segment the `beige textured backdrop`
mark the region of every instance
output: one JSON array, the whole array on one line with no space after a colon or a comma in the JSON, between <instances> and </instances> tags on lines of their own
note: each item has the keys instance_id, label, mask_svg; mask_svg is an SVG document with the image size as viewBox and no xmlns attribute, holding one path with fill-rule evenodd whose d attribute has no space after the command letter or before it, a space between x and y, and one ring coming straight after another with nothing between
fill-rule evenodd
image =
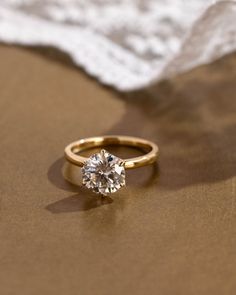
<instances>
[{"instance_id":1,"label":"beige textured backdrop","mask_svg":"<svg viewBox=\"0 0 236 295\"><path fill-rule=\"evenodd\" d=\"M123 96L103 87L80 71L72 67L64 58L61 62L49 59L35 51L1 46L0 51L0 156L0 295L88 295L128 294L197 295L227 295L236 293L236 180L236 55L231 55L209 66L200 68L168 82L164 82L144 91ZM81 137L115 133L137 135L156 141L160 145L161 155L157 170L147 167L129 172L128 179L129 185L111 198L101 202L87 191L68 184L63 179L61 174L63 150L67 143Z\"/></svg>"}]
</instances>

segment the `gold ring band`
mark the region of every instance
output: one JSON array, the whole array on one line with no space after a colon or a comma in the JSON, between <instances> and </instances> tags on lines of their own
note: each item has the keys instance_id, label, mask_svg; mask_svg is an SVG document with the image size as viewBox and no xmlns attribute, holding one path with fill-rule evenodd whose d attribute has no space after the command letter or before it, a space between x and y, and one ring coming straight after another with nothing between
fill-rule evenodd
<instances>
[{"instance_id":1,"label":"gold ring band","mask_svg":"<svg viewBox=\"0 0 236 295\"><path fill-rule=\"evenodd\" d=\"M131 169L136 168L154 163L157 159L159 150L157 145L150 141L135 137L125 136L102 136L98 137L93 137L79 140L72 143L68 145L65 149L65 156L67 160L76 165L82 167L88 158L76 154L85 150L96 147L104 147L110 145L114 145L136 147L141 149L145 152L148 152L145 155L133 158L128 159L124 159L124 164L126 169Z\"/></svg>"},{"instance_id":2,"label":"gold ring band","mask_svg":"<svg viewBox=\"0 0 236 295\"><path fill-rule=\"evenodd\" d=\"M105 195L108 193L112 193L116 191L120 188L125 185L125 169L131 169L136 168L154 163L157 159L159 151L158 146L154 143L150 141L136 137L113 135L106 136L101 136L82 139L71 143L65 149L65 157L69 162L82 168L83 178L83 184L94 191ZM122 146L135 147L143 151L145 154L141 156L127 159L120 159L104 150L99 153L93 155L89 158L80 155L81 152L88 149L99 147L112 146L110 145Z\"/></svg>"}]
</instances>

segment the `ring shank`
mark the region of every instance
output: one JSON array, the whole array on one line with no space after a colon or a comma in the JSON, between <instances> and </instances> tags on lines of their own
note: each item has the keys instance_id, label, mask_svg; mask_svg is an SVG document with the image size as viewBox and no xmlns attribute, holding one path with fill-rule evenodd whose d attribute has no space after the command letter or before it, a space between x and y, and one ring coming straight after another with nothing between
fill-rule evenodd
<instances>
[{"instance_id":1,"label":"ring shank","mask_svg":"<svg viewBox=\"0 0 236 295\"><path fill-rule=\"evenodd\" d=\"M82 167L88 158L82 156L77 153L91 148L98 147L102 147L112 145L123 146L136 147L147 153L141 156L127 159L124 159L124 167L127 169L131 169L147 165L154 163L157 159L159 150L157 145L150 141L135 137L125 136L100 136L98 137L93 137L79 140L71 143L65 149L65 156L68 161L78 166Z\"/></svg>"}]
</instances>

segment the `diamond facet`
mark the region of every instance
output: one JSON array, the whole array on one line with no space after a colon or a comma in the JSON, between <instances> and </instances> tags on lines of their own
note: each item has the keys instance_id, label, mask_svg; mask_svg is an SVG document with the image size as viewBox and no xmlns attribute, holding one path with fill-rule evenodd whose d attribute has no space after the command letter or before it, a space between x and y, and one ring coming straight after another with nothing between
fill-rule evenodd
<instances>
[{"instance_id":1,"label":"diamond facet","mask_svg":"<svg viewBox=\"0 0 236 295\"><path fill-rule=\"evenodd\" d=\"M91 189L95 192L105 195L115 192L125 185L125 172L124 165L123 161L119 158L109 153L105 150L101 150L101 152L93 155L86 161L82 169L82 173L83 183L87 188Z\"/></svg>"}]
</instances>

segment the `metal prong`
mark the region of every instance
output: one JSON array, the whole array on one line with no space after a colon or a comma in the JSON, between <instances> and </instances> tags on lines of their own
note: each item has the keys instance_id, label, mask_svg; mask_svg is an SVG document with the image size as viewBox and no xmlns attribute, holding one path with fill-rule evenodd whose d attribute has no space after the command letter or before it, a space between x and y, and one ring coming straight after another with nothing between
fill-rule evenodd
<instances>
[{"instance_id":1,"label":"metal prong","mask_svg":"<svg viewBox=\"0 0 236 295\"><path fill-rule=\"evenodd\" d=\"M104 155L107 151L104 149L102 149L101 151L101 155L102 153Z\"/></svg>"},{"instance_id":2,"label":"metal prong","mask_svg":"<svg viewBox=\"0 0 236 295\"><path fill-rule=\"evenodd\" d=\"M121 160L120 165L124 167L125 165L125 161L123 160Z\"/></svg>"}]
</instances>

